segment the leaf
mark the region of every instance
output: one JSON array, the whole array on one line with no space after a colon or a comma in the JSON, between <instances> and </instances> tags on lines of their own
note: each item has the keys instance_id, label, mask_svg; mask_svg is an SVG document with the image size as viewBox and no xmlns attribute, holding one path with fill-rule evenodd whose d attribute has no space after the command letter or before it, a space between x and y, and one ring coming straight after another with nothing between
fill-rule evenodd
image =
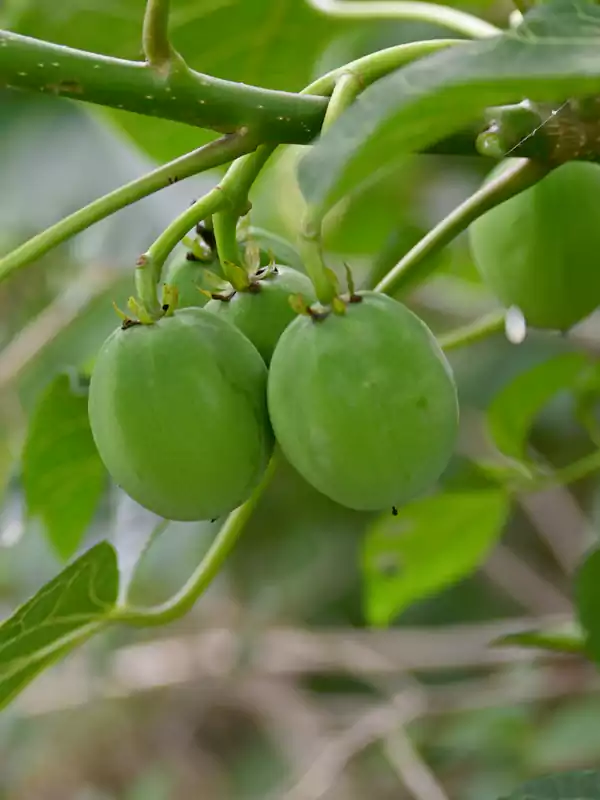
<instances>
[{"instance_id":1,"label":"leaf","mask_svg":"<svg viewBox=\"0 0 600 800\"><path fill-rule=\"evenodd\" d=\"M41 518L50 543L61 558L67 559L76 551L93 517L105 485L105 470L95 447L88 419L87 394L64 374L57 377L44 392L31 418L23 453L23 486L29 515Z\"/></svg>"},{"instance_id":2,"label":"leaf","mask_svg":"<svg viewBox=\"0 0 600 800\"><path fill-rule=\"evenodd\" d=\"M357 184L385 165L397 161L400 154L418 152L477 119L486 107L520 101L525 96L541 101L559 101L600 91L600 61L596 58L600 44L600 8L590 3L560 0L535 7L517 29L489 39L464 43L418 61L385 77L367 89L299 163L300 188L309 203L326 208L339 199L348 183Z\"/></svg>"},{"instance_id":3,"label":"leaf","mask_svg":"<svg viewBox=\"0 0 600 800\"><path fill-rule=\"evenodd\" d=\"M108 542L101 542L89 550L46 585L32 598L0 625L0 709L7 704L42 670L59 659L79 643L100 629L117 601L119 577L115 550Z\"/></svg>"},{"instance_id":4,"label":"leaf","mask_svg":"<svg viewBox=\"0 0 600 800\"><path fill-rule=\"evenodd\" d=\"M526 784L508 796L499 800L600 800L600 772L592 770L580 770L537 779Z\"/></svg>"},{"instance_id":5,"label":"leaf","mask_svg":"<svg viewBox=\"0 0 600 800\"><path fill-rule=\"evenodd\" d=\"M312 9L304 2L261 0L227 0L223 3L204 0L179 0L171 3L170 30L174 46L194 69L222 78L287 91L298 91L313 78L313 66L333 32L359 28L359 24L331 20ZM24 34L95 52L132 59L141 60L141 35L145 1L141 0L104 0L92 3L87 0L71 0L61 3L50 3L46 0L30 0L26 3L13 0L5 14L8 27ZM215 135L196 128L125 112L110 111L111 117L155 158L164 161L196 148Z\"/></svg>"},{"instance_id":6,"label":"leaf","mask_svg":"<svg viewBox=\"0 0 600 800\"><path fill-rule=\"evenodd\" d=\"M592 659L600 666L600 549L596 549L586 556L575 577L574 592L578 617L586 636L586 650Z\"/></svg>"},{"instance_id":7,"label":"leaf","mask_svg":"<svg viewBox=\"0 0 600 800\"><path fill-rule=\"evenodd\" d=\"M386 625L413 602L432 595L472 572L482 560L501 532L509 511L510 501L507 493L500 488L474 492L444 493L418 500L400 509L397 516L387 515L377 520L367 533L362 559L366 617L372 625Z\"/></svg>"},{"instance_id":8,"label":"leaf","mask_svg":"<svg viewBox=\"0 0 600 800\"><path fill-rule=\"evenodd\" d=\"M526 447L528 435L536 417L553 396L562 390L577 389L591 362L588 357L581 353L565 353L550 359L524 372L502 389L494 399L488 410L488 423L490 432L498 449L506 455L520 461L526 459Z\"/></svg>"}]
</instances>

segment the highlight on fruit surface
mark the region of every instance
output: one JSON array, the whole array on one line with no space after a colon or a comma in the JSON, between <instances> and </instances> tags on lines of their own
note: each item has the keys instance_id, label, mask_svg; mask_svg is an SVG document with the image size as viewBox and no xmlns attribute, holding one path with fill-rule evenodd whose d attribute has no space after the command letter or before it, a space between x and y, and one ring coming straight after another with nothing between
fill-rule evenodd
<instances>
[{"instance_id":1,"label":"highlight on fruit surface","mask_svg":"<svg viewBox=\"0 0 600 800\"><path fill-rule=\"evenodd\" d=\"M285 329L294 319L296 315L289 301L291 295L301 295L310 304L316 300L312 283L306 275L290 267L278 265L272 265L259 269L251 279L250 291L234 292L222 299L212 299L207 303L205 310L222 318L239 328L256 347L267 364L269 363L278 340Z\"/></svg>"},{"instance_id":2,"label":"highlight on fruit surface","mask_svg":"<svg viewBox=\"0 0 600 800\"><path fill-rule=\"evenodd\" d=\"M538 183L489 211L473 222L469 229L470 244L475 262L484 280L507 307L517 306L524 315L527 324L534 327L566 330L590 314L600 303L600 275L596 255L600 250L600 165L586 162L570 162L555 169ZM490 175L496 176L511 162L503 162Z\"/></svg>"},{"instance_id":3,"label":"highlight on fruit surface","mask_svg":"<svg viewBox=\"0 0 600 800\"><path fill-rule=\"evenodd\" d=\"M113 479L138 503L165 518L175 520L212 519L227 513L244 502L261 479L274 446L266 405L266 367L254 346L234 327L201 309L187 308L150 325L130 324L113 332L100 350L91 380L89 399L90 423L98 451Z\"/></svg>"},{"instance_id":4,"label":"highlight on fruit surface","mask_svg":"<svg viewBox=\"0 0 600 800\"><path fill-rule=\"evenodd\" d=\"M301 315L286 329L275 350L269 371L268 392L269 411L276 436L287 459L311 485L338 503L357 510L380 510L400 505L431 487L442 473L451 456L458 428L458 408L455 384L448 363L427 326L405 306L388 297L371 292L359 292L347 306L344 315L332 313L321 319Z\"/></svg>"}]
</instances>

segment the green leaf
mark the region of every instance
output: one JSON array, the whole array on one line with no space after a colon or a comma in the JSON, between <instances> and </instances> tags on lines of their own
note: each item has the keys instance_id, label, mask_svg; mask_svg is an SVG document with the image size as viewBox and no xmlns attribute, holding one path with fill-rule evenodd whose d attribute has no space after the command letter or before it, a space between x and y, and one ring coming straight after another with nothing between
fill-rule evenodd
<instances>
[{"instance_id":1,"label":"green leaf","mask_svg":"<svg viewBox=\"0 0 600 800\"><path fill-rule=\"evenodd\" d=\"M47 584L32 598L0 625L0 709L7 704L40 672L101 628L106 621L117 600L119 578L115 551L108 542L101 542L88 551Z\"/></svg>"},{"instance_id":2,"label":"green leaf","mask_svg":"<svg viewBox=\"0 0 600 800\"><path fill-rule=\"evenodd\" d=\"M473 492L445 493L418 500L402 508L396 516L387 515L378 519L367 533L362 559L366 617L372 625L386 625L413 602L432 595L469 574L479 565L501 532L510 508L509 495L499 488Z\"/></svg>"},{"instance_id":3,"label":"green leaf","mask_svg":"<svg viewBox=\"0 0 600 800\"><path fill-rule=\"evenodd\" d=\"M529 432L537 416L555 394L563 390L576 389L580 384L583 376L590 367L590 359L583 353L564 353L539 364L518 376L497 394L488 410L488 424L490 432L498 449L506 455L519 461L526 460L526 449Z\"/></svg>"},{"instance_id":4,"label":"green leaf","mask_svg":"<svg viewBox=\"0 0 600 800\"><path fill-rule=\"evenodd\" d=\"M529 782L508 796L499 800L600 800L600 772L592 770L581 770L545 777Z\"/></svg>"},{"instance_id":5,"label":"green leaf","mask_svg":"<svg viewBox=\"0 0 600 800\"><path fill-rule=\"evenodd\" d=\"M524 97L532 97L539 101L562 101L567 97L598 93L600 89L600 62L596 56L600 47L600 8L590 3L561 0L537 6L529 13L520 27L493 38L461 44L416 62L384 78L366 90L354 105L339 118L299 164L300 185L307 202L325 208L340 198L346 185L359 183L384 165L395 162L402 153L418 152L477 119L486 107L520 101Z\"/></svg>"},{"instance_id":6,"label":"green leaf","mask_svg":"<svg viewBox=\"0 0 600 800\"><path fill-rule=\"evenodd\" d=\"M23 486L29 515L41 518L50 543L61 558L67 559L76 551L92 519L105 485L105 470L95 447L88 419L87 393L66 375L59 375L42 395L31 419L23 452Z\"/></svg>"},{"instance_id":7,"label":"green leaf","mask_svg":"<svg viewBox=\"0 0 600 800\"><path fill-rule=\"evenodd\" d=\"M179 0L171 3L170 30L174 46L194 69L222 78L287 91L301 90L313 77L313 67L333 32L359 28L358 24L334 21L316 12L304 2L280 2L275 4L270 0L229 0L225 2L210 2L206 0ZM141 60L141 33L145 2L141 0L108 0L92 3L87 0L72 0L59 4L41 0L30 0L26 3L13 0L5 14L10 28L24 34L91 51L131 59ZM200 146L215 134L165 120L157 120L125 112L110 111L111 117L150 154L162 162Z\"/></svg>"},{"instance_id":8,"label":"green leaf","mask_svg":"<svg viewBox=\"0 0 600 800\"><path fill-rule=\"evenodd\" d=\"M579 569L575 578L574 591L578 617L586 636L585 644L587 653L600 667L600 549L596 549L587 555Z\"/></svg>"}]
</instances>

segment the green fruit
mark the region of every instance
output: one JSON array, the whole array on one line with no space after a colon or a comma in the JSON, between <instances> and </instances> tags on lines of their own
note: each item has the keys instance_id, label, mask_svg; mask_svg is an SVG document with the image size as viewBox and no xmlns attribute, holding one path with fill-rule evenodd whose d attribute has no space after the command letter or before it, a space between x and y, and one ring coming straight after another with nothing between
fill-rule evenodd
<instances>
[{"instance_id":1,"label":"green fruit","mask_svg":"<svg viewBox=\"0 0 600 800\"><path fill-rule=\"evenodd\" d=\"M266 405L266 368L255 347L233 327L200 309L184 309L151 325L136 325L116 330L102 345L90 384L89 411L92 432L101 457L114 480L136 501L160 516L175 520L211 519L228 512L246 500L265 470L273 446Z\"/></svg>"},{"instance_id":2,"label":"green fruit","mask_svg":"<svg viewBox=\"0 0 600 800\"><path fill-rule=\"evenodd\" d=\"M292 268L277 265L274 272L252 283L252 291L236 292L230 300L212 299L206 306L206 310L219 316L239 328L256 347L265 361L269 363L278 340L285 329L294 319L296 315L289 302L290 295L301 294L309 304L316 300L312 283L307 276Z\"/></svg>"},{"instance_id":3,"label":"green fruit","mask_svg":"<svg viewBox=\"0 0 600 800\"><path fill-rule=\"evenodd\" d=\"M571 162L556 169L537 184L486 213L471 224L469 231L473 257L484 279L505 305L519 307L528 323L534 327L566 330L592 312L600 303L600 271L597 266L596 255L600 250L600 166L583 162ZM506 161L492 175L506 168Z\"/></svg>"},{"instance_id":4,"label":"green fruit","mask_svg":"<svg viewBox=\"0 0 600 800\"><path fill-rule=\"evenodd\" d=\"M187 250L182 248L175 256L168 266L164 278L164 283L178 287L178 308L193 307L203 307L209 299L199 290L202 286L202 273L205 268L213 269L212 264L187 259Z\"/></svg>"},{"instance_id":5,"label":"green fruit","mask_svg":"<svg viewBox=\"0 0 600 800\"><path fill-rule=\"evenodd\" d=\"M450 368L435 339L424 323L403 305L387 297L371 292L362 292L362 301L349 304L344 315L330 314L319 322L308 316L297 317L281 337L271 362L268 386L269 411L276 436L287 459L311 485L338 503L359 510L378 510L401 504L432 486L450 460L457 432L458 414L456 391Z\"/></svg>"}]
</instances>

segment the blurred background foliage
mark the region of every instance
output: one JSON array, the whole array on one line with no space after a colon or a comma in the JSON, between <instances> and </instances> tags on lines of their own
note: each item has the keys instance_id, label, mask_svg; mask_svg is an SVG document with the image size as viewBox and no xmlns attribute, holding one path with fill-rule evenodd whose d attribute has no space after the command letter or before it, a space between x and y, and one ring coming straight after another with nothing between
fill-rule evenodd
<instances>
[{"instance_id":1,"label":"blurred background foliage","mask_svg":"<svg viewBox=\"0 0 600 800\"><path fill-rule=\"evenodd\" d=\"M48 672L0 716L0 797L12 800L181 800L340 799L494 800L529 778L548 771L597 765L600 760L600 695L592 668L580 662L487 647L496 636L533 618L570 614L570 577L583 551L595 540L600 508L597 480L520 499L482 567L443 591L409 605L385 630L370 630L365 615L364 536L379 519L346 510L321 497L286 466L268 490L222 576L190 616L164 630L112 629ZM111 302L123 306L133 289L133 262L169 221L219 179L211 173L183 182L114 215L16 275L0 288L0 475L3 492L0 534L0 601L6 614L63 566L40 521L25 512L20 455L30 417L42 393L59 372L88 372L98 347L117 322ZM211 134L168 122L3 91L0 95L0 249L4 251L107 191L209 139ZM426 24L329 21L301 2L173 0L174 42L196 68L221 77L296 91L323 71L384 46L441 34ZM383 275L421 235L475 189L490 166L481 159L415 156L401 161L352 193L330 213L325 230L328 260L339 269L346 260L359 276ZM494 455L484 424L484 411L498 391L515 376L552 356L582 347L594 354L600 345L600 322L592 317L569 338L533 334L518 348L499 337L452 355L462 407L461 451L446 480L458 474L467 490L474 484L461 459ZM1 24L20 32L123 57L138 58L143 0L6 0L0 7ZM408 303L440 333L496 307L479 281L463 236L441 255L435 277L408 297ZM158 602L179 586L213 537L213 524L172 524L147 554L133 589L138 602ZM255 186L251 222L294 241L303 207L294 174L300 147L280 151ZM108 485L80 550L105 537L116 543L123 573L129 574L157 520ZM584 452L586 440L567 397L560 396L539 417L532 435L536 452L550 463L564 463ZM434 516L428 520L420 557L435 556L436 531L445 521ZM502 23L510 10L505 3L486 1L469 9ZM462 530L452 531L460 550Z\"/></svg>"}]
</instances>

